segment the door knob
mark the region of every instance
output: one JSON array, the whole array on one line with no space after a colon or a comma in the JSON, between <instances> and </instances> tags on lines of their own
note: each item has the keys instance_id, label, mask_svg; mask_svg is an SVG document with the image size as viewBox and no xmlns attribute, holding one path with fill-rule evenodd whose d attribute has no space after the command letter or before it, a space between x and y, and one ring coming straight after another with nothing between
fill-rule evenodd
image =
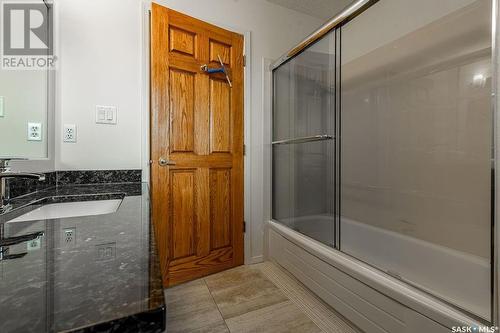
<instances>
[{"instance_id":1,"label":"door knob","mask_svg":"<svg viewBox=\"0 0 500 333\"><path fill-rule=\"evenodd\" d=\"M159 161L159 165L162 166L172 166L176 165L176 163L172 161L167 160L163 158L160 158Z\"/></svg>"}]
</instances>

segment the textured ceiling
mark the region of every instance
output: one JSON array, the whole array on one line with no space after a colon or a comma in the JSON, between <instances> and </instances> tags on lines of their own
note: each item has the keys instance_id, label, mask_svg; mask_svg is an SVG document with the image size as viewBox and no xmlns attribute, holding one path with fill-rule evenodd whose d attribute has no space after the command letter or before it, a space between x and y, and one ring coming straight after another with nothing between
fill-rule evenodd
<instances>
[{"instance_id":1,"label":"textured ceiling","mask_svg":"<svg viewBox=\"0 0 500 333\"><path fill-rule=\"evenodd\" d=\"M326 20L332 17L345 7L354 0L266 0L269 2L300 12L316 17Z\"/></svg>"}]
</instances>

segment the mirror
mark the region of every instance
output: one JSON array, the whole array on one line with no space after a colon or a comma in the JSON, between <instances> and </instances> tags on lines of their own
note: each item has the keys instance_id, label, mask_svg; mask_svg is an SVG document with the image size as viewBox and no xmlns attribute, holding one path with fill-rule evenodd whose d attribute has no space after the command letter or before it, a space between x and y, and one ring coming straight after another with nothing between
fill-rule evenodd
<instances>
[{"instance_id":1,"label":"mirror","mask_svg":"<svg viewBox=\"0 0 500 333\"><path fill-rule=\"evenodd\" d=\"M8 69L0 68L0 158L5 157L39 160L48 158L48 132L54 130L49 123L49 69L12 68ZM47 24L47 36L50 28Z\"/></svg>"},{"instance_id":2,"label":"mirror","mask_svg":"<svg viewBox=\"0 0 500 333\"><path fill-rule=\"evenodd\" d=\"M0 157L11 157L33 159L47 158L48 101L48 73L44 71L21 71L1 70L0 79Z\"/></svg>"}]
</instances>

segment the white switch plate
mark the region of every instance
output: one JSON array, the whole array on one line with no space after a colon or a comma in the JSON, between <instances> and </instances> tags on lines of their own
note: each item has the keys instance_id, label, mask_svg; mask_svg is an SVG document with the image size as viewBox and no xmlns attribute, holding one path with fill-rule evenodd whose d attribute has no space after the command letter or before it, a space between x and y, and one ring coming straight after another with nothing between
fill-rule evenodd
<instances>
[{"instance_id":1,"label":"white switch plate","mask_svg":"<svg viewBox=\"0 0 500 333\"><path fill-rule=\"evenodd\" d=\"M65 124L63 127L63 142L72 143L76 143L77 139L77 135L76 126L75 124Z\"/></svg>"},{"instance_id":2,"label":"white switch plate","mask_svg":"<svg viewBox=\"0 0 500 333\"><path fill-rule=\"evenodd\" d=\"M96 245L96 261L101 261L114 260L116 257L116 244L114 241L113 243Z\"/></svg>"},{"instance_id":3,"label":"white switch plate","mask_svg":"<svg viewBox=\"0 0 500 333\"><path fill-rule=\"evenodd\" d=\"M41 141L42 139L42 124L40 123L28 123L27 134L28 137L27 138L28 141Z\"/></svg>"},{"instance_id":4,"label":"white switch plate","mask_svg":"<svg viewBox=\"0 0 500 333\"><path fill-rule=\"evenodd\" d=\"M96 105L96 122L97 124L101 124L116 125L117 123L117 107L115 106L108 106Z\"/></svg>"},{"instance_id":5,"label":"white switch plate","mask_svg":"<svg viewBox=\"0 0 500 333\"><path fill-rule=\"evenodd\" d=\"M5 100L4 96L0 96L0 117L4 117L5 113L5 105L4 98Z\"/></svg>"}]
</instances>

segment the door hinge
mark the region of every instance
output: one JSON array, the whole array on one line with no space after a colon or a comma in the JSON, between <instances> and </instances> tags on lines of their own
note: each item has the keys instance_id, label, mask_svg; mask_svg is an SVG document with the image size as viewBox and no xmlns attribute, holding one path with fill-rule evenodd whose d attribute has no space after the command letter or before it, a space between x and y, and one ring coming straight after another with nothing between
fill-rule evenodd
<instances>
[{"instance_id":1,"label":"door hinge","mask_svg":"<svg viewBox=\"0 0 500 333\"><path fill-rule=\"evenodd\" d=\"M246 233L246 221L243 221L243 233Z\"/></svg>"},{"instance_id":2,"label":"door hinge","mask_svg":"<svg viewBox=\"0 0 500 333\"><path fill-rule=\"evenodd\" d=\"M245 55L243 55L243 67L246 67L247 61L247 56Z\"/></svg>"},{"instance_id":3,"label":"door hinge","mask_svg":"<svg viewBox=\"0 0 500 333\"><path fill-rule=\"evenodd\" d=\"M246 156L246 145L243 145L243 155Z\"/></svg>"}]
</instances>

